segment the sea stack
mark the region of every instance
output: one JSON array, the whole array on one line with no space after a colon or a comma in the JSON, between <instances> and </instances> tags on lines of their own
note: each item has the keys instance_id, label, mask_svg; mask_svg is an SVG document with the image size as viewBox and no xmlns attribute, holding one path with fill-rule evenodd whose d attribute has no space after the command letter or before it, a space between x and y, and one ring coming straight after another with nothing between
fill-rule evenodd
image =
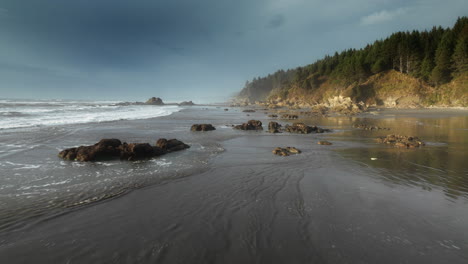
<instances>
[{"instance_id":1,"label":"sea stack","mask_svg":"<svg viewBox=\"0 0 468 264\"><path fill-rule=\"evenodd\" d=\"M196 104L191 101L184 101L178 104L181 106L192 106Z\"/></svg>"},{"instance_id":2,"label":"sea stack","mask_svg":"<svg viewBox=\"0 0 468 264\"><path fill-rule=\"evenodd\" d=\"M147 100L145 104L152 105L164 105L164 104L161 98L157 97L151 97L151 98Z\"/></svg>"}]
</instances>

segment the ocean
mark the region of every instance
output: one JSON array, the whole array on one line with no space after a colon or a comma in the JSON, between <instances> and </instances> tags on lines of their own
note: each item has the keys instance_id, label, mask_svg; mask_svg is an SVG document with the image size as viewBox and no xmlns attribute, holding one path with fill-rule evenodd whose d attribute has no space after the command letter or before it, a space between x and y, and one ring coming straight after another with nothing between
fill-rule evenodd
<instances>
[{"instance_id":1,"label":"ocean","mask_svg":"<svg viewBox=\"0 0 468 264\"><path fill-rule=\"evenodd\" d=\"M64 161L56 157L59 151L69 147L94 144L102 138L116 137L121 125L128 126L121 139L129 141L155 143L158 138L137 135L146 132L148 127L141 127L137 121L166 116L184 109L178 106L123 105L115 101L70 101L0 100L0 209L0 230L15 226L21 226L29 223L28 220L45 215L53 215L62 211L61 209L89 203L123 194L133 189L160 181L170 177L177 177L183 174L184 167L191 168L189 160L184 164L162 158L144 162L123 163L116 161L93 163L76 163ZM173 163L179 173L169 168Z\"/></svg>"},{"instance_id":2,"label":"ocean","mask_svg":"<svg viewBox=\"0 0 468 264\"><path fill-rule=\"evenodd\" d=\"M35 100L0 100L0 130L5 129L35 127L52 126L71 124L88 123L96 123L109 121L143 119L169 115L174 112L179 111L181 108L177 106L165 106L137 105L121 105L119 101L78 101L56 100L52 101L48 100L39 101Z\"/></svg>"}]
</instances>

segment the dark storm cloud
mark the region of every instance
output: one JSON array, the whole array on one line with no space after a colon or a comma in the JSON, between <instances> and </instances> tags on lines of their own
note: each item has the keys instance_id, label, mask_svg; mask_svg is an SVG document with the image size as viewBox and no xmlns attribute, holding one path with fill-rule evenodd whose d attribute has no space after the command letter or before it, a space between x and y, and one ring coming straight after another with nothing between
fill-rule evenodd
<instances>
[{"instance_id":1,"label":"dark storm cloud","mask_svg":"<svg viewBox=\"0 0 468 264\"><path fill-rule=\"evenodd\" d=\"M270 20L267 25L267 28L271 28L273 29L281 27L285 22L285 19L283 15L279 14L274 16L270 19Z\"/></svg>"},{"instance_id":2,"label":"dark storm cloud","mask_svg":"<svg viewBox=\"0 0 468 264\"><path fill-rule=\"evenodd\" d=\"M84 96L75 92L76 88L87 89L93 93L88 96L106 99L112 90L113 99L126 98L139 99L152 95L192 99L196 97L229 95L241 88L245 80L283 68L290 68L310 63L328 53L352 47L359 47L398 30L424 29L436 24L450 26L457 17L468 13L468 6L461 0L449 0L442 3L435 0L392 1L388 0L358 0L354 1L334 0L197 0L44 0L38 1L0 0L0 77L3 82L0 86L0 97L13 97L25 94L32 96L44 96L41 91L34 92L34 87L29 87L27 93L22 90L26 84L38 84L52 95L68 94L72 96ZM67 92L68 87L75 87Z\"/></svg>"}]
</instances>

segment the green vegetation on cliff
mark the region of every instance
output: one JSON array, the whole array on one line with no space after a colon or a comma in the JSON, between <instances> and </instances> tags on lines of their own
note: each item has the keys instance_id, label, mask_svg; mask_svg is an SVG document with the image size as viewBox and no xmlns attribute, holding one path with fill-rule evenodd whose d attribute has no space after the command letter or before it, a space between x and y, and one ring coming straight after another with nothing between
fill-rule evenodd
<instances>
[{"instance_id":1,"label":"green vegetation on cliff","mask_svg":"<svg viewBox=\"0 0 468 264\"><path fill-rule=\"evenodd\" d=\"M280 70L265 77L259 77L247 82L239 96L254 101L272 98L280 98L308 104L313 104L323 102L329 97L341 95L350 97L356 101L362 101L369 104L384 105L400 104L405 105L441 105L468 106L468 17L460 17L452 28L434 27L429 31L398 32L383 40L378 40L362 49L350 49L324 58L309 65L289 70Z\"/></svg>"}]
</instances>

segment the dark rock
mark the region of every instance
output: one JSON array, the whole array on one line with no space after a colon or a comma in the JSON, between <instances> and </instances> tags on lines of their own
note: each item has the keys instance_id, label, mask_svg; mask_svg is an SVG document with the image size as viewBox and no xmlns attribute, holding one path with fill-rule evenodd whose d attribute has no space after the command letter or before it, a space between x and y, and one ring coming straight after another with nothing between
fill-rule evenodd
<instances>
[{"instance_id":1,"label":"dark rock","mask_svg":"<svg viewBox=\"0 0 468 264\"><path fill-rule=\"evenodd\" d=\"M188 148L190 148L190 146L189 146L181 141L180 141L176 139L172 139L168 140L163 138L157 141L156 146L168 152L179 151Z\"/></svg>"},{"instance_id":2,"label":"dark rock","mask_svg":"<svg viewBox=\"0 0 468 264\"><path fill-rule=\"evenodd\" d=\"M312 127L308 126L303 123L293 123L293 125L286 125L285 129L287 132L294 133L308 134L312 132L313 131Z\"/></svg>"},{"instance_id":3,"label":"dark rock","mask_svg":"<svg viewBox=\"0 0 468 264\"><path fill-rule=\"evenodd\" d=\"M353 127L355 128L367 130L390 130L390 128L386 128L382 127L374 126L366 124L354 124Z\"/></svg>"},{"instance_id":4,"label":"dark rock","mask_svg":"<svg viewBox=\"0 0 468 264\"><path fill-rule=\"evenodd\" d=\"M261 121L255 120L250 120L246 123L244 123L241 125L234 126L234 129L247 130L263 130L262 123Z\"/></svg>"},{"instance_id":5,"label":"dark rock","mask_svg":"<svg viewBox=\"0 0 468 264\"><path fill-rule=\"evenodd\" d=\"M281 117L281 118L286 119L298 119L298 115L290 114L283 114Z\"/></svg>"},{"instance_id":6,"label":"dark rock","mask_svg":"<svg viewBox=\"0 0 468 264\"><path fill-rule=\"evenodd\" d=\"M391 134L393 135L388 135L385 137L380 137L376 140L380 143L382 143L395 146L395 147L404 148L416 148L422 146L426 145L425 144L422 140L417 137L411 136L405 136L395 135Z\"/></svg>"},{"instance_id":7,"label":"dark rock","mask_svg":"<svg viewBox=\"0 0 468 264\"><path fill-rule=\"evenodd\" d=\"M63 150L59 153L59 157L68 160L86 161L105 160L114 158L119 157L120 153L119 147L122 144L120 140L116 139L103 139L97 143L93 145L87 146L82 146L75 148L71 148Z\"/></svg>"},{"instance_id":8,"label":"dark rock","mask_svg":"<svg viewBox=\"0 0 468 264\"><path fill-rule=\"evenodd\" d=\"M319 133L330 132L330 130L317 127L318 126L313 126L313 127L305 125L304 123L293 123L293 125L286 125L285 128L286 131L292 133L306 134L313 133Z\"/></svg>"},{"instance_id":9,"label":"dark rock","mask_svg":"<svg viewBox=\"0 0 468 264\"><path fill-rule=\"evenodd\" d=\"M165 153L184 149L190 147L179 140L173 139L168 141L164 139L157 142L164 142L164 148L157 146L152 146L147 143L121 143L121 141L117 139L104 139L93 145L66 149L59 153L59 157L66 160L81 161L85 162L88 161L94 161L115 159L119 158L123 160L132 160L145 159L165 154Z\"/></svg>"},{"instance_id":10,"label":"dark rock","mask_svg":"<svg viewBox=\"0 0 468 264\"><path fill-rule=\"evenodd\" d=\"M193 126L192 124L191 131L208 131L215 130L215 126L214 128L211 124L194 124Z\"/></svg>"},{"instance_id":11,"label":"dark rock","mask_svg":"<svg viewBox=\"0 0 468 264\"><path fill-rule=\"evenodd\" d=\"M255 110L247 109L248 110L244 110L241 112L257 112Z\"/></svg>"},{"instance_id":12,"label":"dark rock","mask_svg":"<svg viewBox=\"0 0 468 264\"><path fill-rule=\"evenodd\" d=\"M118 147L123 143L118 139L101 139L97 144L97 146L105 148L110 147L114 147L114 148Z\"/></svg>"},{"instance_id":13,"label":"dark rock","mask_svg":"<svg viewBox=\"0 0 468 264\"><path fill-rule=\"evenodd\" d=\"M224 111L229 111L229 109L227 108L225 108Z\"/></svg>"},{"instance_id":14,"label":"dark rock","mask_svg":"<svg viewBox=\"0 0 468 264\"><path fill-rule=\"evenodd\" d=\"M129 143L131 144L124 143L120 148L120 158L123 160L132 160L147 159L155 156L164 154L164 153L161 149L154 147L147 143Z\"/></svg>"},{"instance_id":15,"label":"dark rock","mask_svg":"<svg viewBox=\"0 0 468 264\"><path fill-rule=\"evenodd\" d=\"M182 101L184 102L179 103L179 105L184 106L191 106L196 105L191 101Z\"/></svg>"},{"instance_id":16,"label":"dark rock","mask_svg":"<svg viewBox=\"0 0 468 264\"><path fill-rule=\"evenodd\" d=\"M272 133L280 133L279 128L280 130L281 126L279 123L275 122L269 122L268 129L269 132Z\"/></svg>"},{"instance_id":17,"label":"dark rock","mask_svg":"<svg viewBox=\"0 0 468 264\"><path fill-rule=\"evenodd\" d=\"M156 105L164 105L164 104L161 98L155 97L151 97L153 98L148 99L145 104Z\"/></svg>"},{"instance_id":18,"label":"dark rock","mask_svg":"<svg viewBox=\"0 0 468 264\"><path fill-rule=\"evenodd\" d=\"M268 117L275 118L276 118L279 116L275 114L271 114L269 115L268 116Z\"/></svg>"},{"instance_id":19,"label":"dark rock","mask_svg":"<svg viewBox=\"0 0 468 264\"><path fill-rule=\"evenodd\" d=\"M327 141L318 141L318 144L321 145L332 145L332 143Z\"/></svg>"},{"instance_id":20,"label":"dark rock","mask_svg":"<svg viewBox=\"0 0 468 264\"><path fill-rule=\"evenodd\" d=\"M280 148L282 147L276 147L272 152L273 154L281 156L288 156L292 154L299 154L302 152L298 149L293 147Z\"/></svg>"}]
</instances>

